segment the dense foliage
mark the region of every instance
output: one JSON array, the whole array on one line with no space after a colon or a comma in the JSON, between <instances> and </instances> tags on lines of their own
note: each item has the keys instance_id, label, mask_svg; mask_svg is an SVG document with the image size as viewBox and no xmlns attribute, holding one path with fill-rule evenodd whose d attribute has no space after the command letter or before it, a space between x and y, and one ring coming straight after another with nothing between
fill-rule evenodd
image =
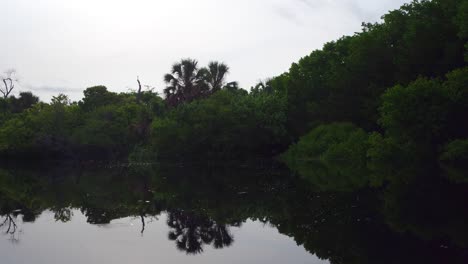
<instances>
[{"instance_id":1,"label":"dense foliage","mask_svg":"<svg viewBox=\"0 0 468 264\"><path fill-rule=\"evenodd\" d=\"M447 174L453 179L465 181L467 177L463 163L466 158L466 147L464 143L468 137L466 118L468 114L468 69L464 60L466 56L466 11L467 1L415 1L384 16L382 24L364 25L363 32L326 44L323 50L315 51L291 67L286 85L288 93L288 130L294 137L301 136L298 144L293 144L282 158L295 170L307 178L314 180L318 186L324 186L322 179L329 183L353 179L358 183L363 183L361 170L369 170L373 172L369 181L379 185L388 180L408 177L411 173L400 169L416 164L436 164L441 162L443 166L450 165L451 169ZM340 171L346 172L337 179L309 169L308 160L319 161L330 171L336 171L337 165ZM460 170L453 170L455 164Z\"/></svg>"},{"instance_id":2,"label":"dense foliage","mask_svg":"<svg viewBox=\"0 0 468 264\"><path fill-rule=\"evenodd\" d=\"M379 96L389 88L397 84L406 85L420 76L431 78L439 77L456 68L464 66L464 46L468 37L463 33L467 26L465 18L466 0L435 0L433 1L415 1L383 16L384 22L379 24L363 24L363 31L326 44L322 50L317 50L293 64L289 72L288 93L289 124L295 136L300 136L320 123L338 122L351 122L368 130L378 129L378 114L377 110L380 104Z\"/></svg>"},{"instance_id":3,"label":"dense foliage","mask_svg":"<svg viewBox=\"0 0 468 264\"><path fill-rule=\"evenodd\" d=\"M466 0L433 0L429 1L414 1L384 15L381 23L363 24L362 32L330 42L292 65L289 71L252 87L250 92L238 88L236 82L226 82L229 67L223 63L211 62L205 67L200 67L195 59L184 59L174 64L164 79L167 85L162 98L152 91L140 91L129 93L115 93L100 85L86 89L82 101L71 103L65 95L54 97L51 103L40 102L32 93L21 93L18 98L11 96L0 100L0 152L3 156L16 157L118 158L131 154L132 159L160 159L164 158L180 160L207 159L235 159L256 156L273 157L290 148L285 156L289 160L319 160L331 163L335 160L352 160L348 163L371 168L382 159L393 160L394 164L428 160L460 163L465 154L463 141L468 138L468 127L465 119L468 113L467 70L466 66L468 30L466 11L468 5Z\"/></svg>"},{"instance_id":4,"label":"dense foliage","mask_svg":"<svg viewBox=\"0 0 468 264\"><path fill-rule=\"evenodd\" d=\"M286 122L285 102L280 95L272 94L247 94L241 91L233 91L223 90L206 99L180 106L169 113L163 118L155 120L152 125L151 140L155 152L163 157L197 157L197 155L216 157L236 158L242 155L252 155L261 154L269 156L276 153L281 149L286 135L285 120Z\"/></svg>"},{"instance_id":5,"label":"dense foliage","mask_svg":"<svg viewBox=\"0 0 468 264\"><path fill-rule=\"evenodd\" d=\"M93 159L97 157L106 158L115 158L129 152L135 145L145 141L149 132L149 127L153 117L160 115L165 111L165 106L161 98L151 93L143 93L141 103L136 103L134 94L117 94L109 91L103 85L85 89L83 100L77 103L73 103L64 95L53 97L50 104L34 101L27 107L18 107L30 102L30 94L22 93L19 99L11 97L2 102L6 110L3 115L2 124L0 128L0 152L10 157L51 158L70 158L85 157Z\"/></svg>"}]
</instances>

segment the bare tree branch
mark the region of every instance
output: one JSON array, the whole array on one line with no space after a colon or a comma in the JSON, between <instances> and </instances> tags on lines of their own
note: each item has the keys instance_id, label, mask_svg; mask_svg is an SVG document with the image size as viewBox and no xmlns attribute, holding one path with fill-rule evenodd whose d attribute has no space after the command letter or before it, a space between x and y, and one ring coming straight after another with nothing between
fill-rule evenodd
<instances>
[{"instance_id":1,"label":"bare tree branch","mask_svg":"<svg viewBox=\"0 0 468 264\"><path fill-rule=\"evenodd\" d=\"M18 80L16 77L16 70L12 69L5 71L3 76L1 76L2 81L4 86L1 88L0 89L0 93L2 93L4 99L6 99L10 94L14 88L15 87L15 83L19 81Z\"/></svg>"},{"instance_id":2,"label":"bare tree branch","mask_svg":"<svg viewBox=\"0 0 468 264\"><path fill-rule=\"evenodd\" d=\"M15 233L17 229L17 225L14 220L11 216L10 214L7 214L3 223L1 225L0 223L0 227L6 226L7 223L8 225L8 227L5 233L8 234L13 234Z\"/></svg>"},{"instance_id":3,"label":"bare tree branch","mask_svg":"<svg viewBox=\"0 0 468 264\"><path fill-rule=\"evenodd\" d=\"M137 80L139 88L138 89L137 95L136 97L137 103L140 103L141 97L141 90L142 88L141 83L138 76L137 75Z\"/></svg>"}]
</instances>

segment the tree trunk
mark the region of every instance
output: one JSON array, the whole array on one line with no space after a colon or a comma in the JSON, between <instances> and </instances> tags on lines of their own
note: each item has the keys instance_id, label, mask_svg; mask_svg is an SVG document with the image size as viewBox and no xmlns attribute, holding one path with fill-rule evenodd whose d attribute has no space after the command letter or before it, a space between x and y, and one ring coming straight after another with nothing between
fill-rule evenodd
<instances>
[{"instance_id":1,"label":"tree trunk","mask_svg":"<svg viewBox=\"0 0 468 264\"><path fill-rule=\"evenodd\" d=\"M138 90L136 97L137 104L138 103L140 103L141 97L141 90L142 86L141 88L141 83L139 79L139 77L137 77L137 82L139 87Z\"/></svg>"}]
</instances>

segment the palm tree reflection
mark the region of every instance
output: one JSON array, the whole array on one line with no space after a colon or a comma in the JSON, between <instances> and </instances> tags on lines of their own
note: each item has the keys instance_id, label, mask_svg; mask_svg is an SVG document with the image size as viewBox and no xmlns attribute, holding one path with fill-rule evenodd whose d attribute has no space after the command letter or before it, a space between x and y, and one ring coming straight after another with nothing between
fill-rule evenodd
<instances>
[{"instance_id":1,"label":"palm tree reflection","mask_svg":"<svg viewBox=\"0 0 468 264\"><path fill-rule=\"evenodd\" d=\"M198 215L192 212L188 212L183 210L172 210L168 212L167 224L171 229L168 236L170 240L174 240L178 249L184 251L188 254L197 254L203 252L203 246L206 244L212 244L214 248L222 248L230 246L234 240L227 226L223 224L219 224L205 216Z\"/></svg>"}]
</instances>

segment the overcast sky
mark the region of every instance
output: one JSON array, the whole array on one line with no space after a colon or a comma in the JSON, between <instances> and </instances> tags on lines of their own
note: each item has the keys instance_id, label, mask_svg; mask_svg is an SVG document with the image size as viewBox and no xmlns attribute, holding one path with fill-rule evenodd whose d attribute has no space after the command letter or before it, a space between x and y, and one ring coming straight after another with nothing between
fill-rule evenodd
<instances>
[{"instance_id":1,"label":"overcast sky","mask_svg":"<svg viewBox=\"0 0 468 264\"><path fill-rule=\"evenodd\" d=\"M224 61L232 70L227 80L240 82L241 87L248 88L258 81L287 71L292 63L331 40L360 31L361 22L377 22L386 11L397 8L410 0L172 0L168 1L156 0L0 0L0 71L10 68L16 68L22 81L16 92L30 90L37 94L45 101L49 101L51 96L63 92L75 100L81 99L84 88L96 85L106 85L109 90L120 92L136 87L136 76L139 75L143 83L156 87L159 92L165 87L162 78L174 62L187 57L198 59L202 66L213 60Z\"/></svg>"}]
</instances>

